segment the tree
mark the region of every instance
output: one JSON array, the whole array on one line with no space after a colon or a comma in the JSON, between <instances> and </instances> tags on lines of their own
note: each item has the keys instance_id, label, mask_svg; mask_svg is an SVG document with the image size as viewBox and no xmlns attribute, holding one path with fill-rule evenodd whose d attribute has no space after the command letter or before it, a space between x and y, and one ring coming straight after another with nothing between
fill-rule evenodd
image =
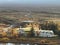
<instances>
[{"instance_id":1,"label":"tree","mask_svg":"<svg viewBox=\"0 0 60 45\"><path fill-rule=\"evenodd\" d=\"M32 26L30 33L30 36L33 37L34 37L35 33L34 35L34 30Z\"/></svg>"},{"instance_id":2,"label":"tree","mask_svg":"<svg viewBox=\"0 0 60 45\"><path fill-rule=\"evenodd\" d=\"M42 24L41 25L42 30L48 30L48 22L47 21Z\"/></svg>"},{"instance_id":3,"label":"tree","mask_svg":"<svg viewBox=\"0 0 60 45\"><path fill-rule=\"evenodd\" d=\"M56 24L52 22L51 21L48 25L48 29L51 30L53 30L54 33L56 34L56 33L58 30L57 26L58 28L57 24Z\"/></svg>"}]
</instances>

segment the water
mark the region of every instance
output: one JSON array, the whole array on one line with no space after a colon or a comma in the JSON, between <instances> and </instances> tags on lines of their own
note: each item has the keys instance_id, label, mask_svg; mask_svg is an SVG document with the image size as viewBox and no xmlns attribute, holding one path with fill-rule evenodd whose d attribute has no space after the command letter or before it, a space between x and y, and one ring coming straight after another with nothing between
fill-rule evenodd
<instances>
[{"instance_id":1,"label":"water","mask_svg":"<svg viewBox=\"0 0 60 45\"><path fill-rule=\"evenodd\" d=\"M33 45L31 44L26 44L14 43L0 43L0 45ZM33 44L36 45L38 44Z\"/></svg>"}]
</instances>

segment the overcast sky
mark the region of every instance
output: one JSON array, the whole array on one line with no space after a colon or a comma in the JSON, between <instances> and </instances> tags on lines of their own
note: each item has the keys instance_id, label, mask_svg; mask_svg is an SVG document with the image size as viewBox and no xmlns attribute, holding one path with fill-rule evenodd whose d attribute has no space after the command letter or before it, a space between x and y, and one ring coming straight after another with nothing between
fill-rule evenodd
<instances>
[{"instance_id":1,"label":"overcast sky","mask_svg":"<svg viewBox=\"0 0 60 45\"><path fill-rule=\"evenodd\" d=\"M19 7L20 8L21 7L25 7L23 8L28 7L30 7L37 8L35 7L39 8L43 7L46 8L44 7L49 7L50 8L51 7L56 8L54 7L59 7L59 9L57 8L59 11L60 7L60 0L0 0L0 7L9 7L7 8L12 7L14 8ZM17 9L18 9L19 8L17 8ZM34 8L34 10L35 10L35 9ZM38 10L39 10L40 9L38 9Z\"/></svg>"},{"instance_id":2,"label":"overcast sky","mask_svg":"<svg viewBox=\"0 0 60 45\"><path fill-rule=\"evenodd\" d=\"M56 5L60 6L60 0L0 0L0 5L11 5L9 4L16 5L14 4L19 5L19 4L22 5L47 5L45 6L53 5L57 6Z\"/></svg>"}]
</instances>

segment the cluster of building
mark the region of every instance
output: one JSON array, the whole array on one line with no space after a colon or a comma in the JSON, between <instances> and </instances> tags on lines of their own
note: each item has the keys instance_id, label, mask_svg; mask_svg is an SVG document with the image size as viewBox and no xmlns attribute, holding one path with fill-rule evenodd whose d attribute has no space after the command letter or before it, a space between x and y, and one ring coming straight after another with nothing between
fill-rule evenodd
<instances>
[{"instance_id":1,"label":"cluster of building","mask_svg":"<svg viewBox=\"0 0 60 45\"><path fill-rule=\"evenodd\" d=\"M55 33L51 30L42 30L39 24L39 23L32 21L22 21L20 26L18 27L14 27L14 25L12 25L0 24L0 37L18 37L25 36L29 35L29 32L32 30L32 26L33 28L34 32L33 30L34 36L47 37L52 37L57 36L53 34ZM27 32L28 32L28 33L27 33Z\"/></svg>"}]
</instances>

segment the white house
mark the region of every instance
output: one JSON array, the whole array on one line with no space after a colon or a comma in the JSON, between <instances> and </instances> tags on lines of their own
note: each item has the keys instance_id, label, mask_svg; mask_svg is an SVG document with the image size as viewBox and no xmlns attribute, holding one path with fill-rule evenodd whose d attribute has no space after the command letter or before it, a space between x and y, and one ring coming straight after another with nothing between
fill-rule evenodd
<instances>
[{"instance_id":1,"label":"white house","mask_svg":"<svg viewBox=\"0 0 60 45\"><path fill-rule=\"evenodd\" d=\"M55 33L51 30L35 30L35 36L44 37L54 37L57 36L53 34Z\"/></svg>"}]
</instances>

